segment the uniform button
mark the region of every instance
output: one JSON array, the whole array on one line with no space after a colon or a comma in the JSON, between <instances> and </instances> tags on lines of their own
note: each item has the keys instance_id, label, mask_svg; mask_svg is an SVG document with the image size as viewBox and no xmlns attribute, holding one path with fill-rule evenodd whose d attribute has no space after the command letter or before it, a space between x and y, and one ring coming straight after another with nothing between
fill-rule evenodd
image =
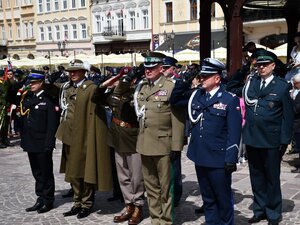
<instances>
[{"instance_id":1,"label":"uniform button","mask_svg":"<svg viewBox=\"0 0 300 225\"><path fill-rule=\"evenodd\" d=\"M202 138L202 135L200 135L200 138Z\"/></svg>"},{"instance_id":2,"label":"uniform button","mask_svg":"<svg viewBox=\"0 0 300 225\"><path fill-rule=\"evenodd\" d=\"M258 116L257 112L255 115Z\"/></svg>"},{"instance_id":3,"label":"uniform button","mask_svg":"<svg viewBox=\"0 0 300 225\"><path fill-rule=\"evenodd\" d=\"M260 105L257 105L257 109L259 106Z\"/></svg>"}]
</instances>

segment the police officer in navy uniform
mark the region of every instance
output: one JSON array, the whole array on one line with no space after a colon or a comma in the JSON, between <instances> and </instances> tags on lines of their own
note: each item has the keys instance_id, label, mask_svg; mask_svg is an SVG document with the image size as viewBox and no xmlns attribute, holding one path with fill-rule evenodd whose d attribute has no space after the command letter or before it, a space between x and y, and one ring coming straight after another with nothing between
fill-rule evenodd
<instances>
[{"instance_id":1,"label":"police officer in navy uniform","mask_svg":"<svg viewBox=\"0 0 300 225\"><path fill-rule=\"evenodd\" d=\"M33 177L35 180L35 192L38 197L36 202L32 207L26 208L26 212L35 211L39 213L44 213L49 211L53 208L55 187L53 169L53 163L52 158L53 150L55 147L55 135L59 122L60 113L57 98L56 100L44 91L44 84L45 76L43 72L41 71L32 70L28 77L30 84L30 91L25 91L21 97L16 95L16 102L20 101L21 113L23 120L23 126L21 130L21 146L26 153L27 151Z\"/></svg>"},{"instance_id":2,"label":"police officer in navy uniform","mask_svg":"<svg viewBox=\"0 0 300 225\"><path fill-rule=\"evenodd\" d=\"M190 142L188 148L187 156L195 163L196 172L204 205L205 220L207 225L218 224L234 224L234 212L231 185L232 172L236 171L236 164L238 160L238 148L240 140L242 119L239 104L239 99L233 94L225 91L221 86L221 80L225 65L218 60L211 58L205 58L202 63L202 67L200 72L201 78L202 89L196 89L191 95L188 102L188 112L189 118L192 124ZM170 103L177 103L174 99ZM177 99L182 103L184 99ZM177 95L183 98L185 95Z\"/></svg>"},{"instance_id":3,"label":"police officer in navy uniform","mask_svg":"<svg viewBox=\"0 0 300 225\"><path fill-rule=\"evenodd\" d=\"M246 145L250 174L251 185L254 197L253 210L254 216L249 219L249 223L255 223L268 218L268 224L274 225L279 224L282 217L282 200L280 184L280 163L287 146L290 142L292 134L293 116L293 103L289 93L291 86L283 79L274 74L276 55L266 50L264 53L257 57L256 67L259 72L248 77L243 92L246 105L246 119L242 137L243 141Z\"/></svg>"}]
</instances>

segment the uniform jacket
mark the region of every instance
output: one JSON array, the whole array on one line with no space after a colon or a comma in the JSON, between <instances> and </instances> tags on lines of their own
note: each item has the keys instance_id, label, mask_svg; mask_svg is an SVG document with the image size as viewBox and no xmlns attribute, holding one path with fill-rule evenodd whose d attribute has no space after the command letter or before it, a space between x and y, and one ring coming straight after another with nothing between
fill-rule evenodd
<instances>
[{"instance_id":1,"label":"uniform jacket","mask_svg":"<svg viewBox=\"0 0 300 225\"><path fill-rule=\"evenodd\" d=\"M25 96L22 103L23 111L29 110L29 113L25 116L22 117L23 124L21 132L21 147L27 152L44 152L53 150L55 146L55 133L57 129L59 122L59 111L58 102L55 102L44 92L37 96L30 92L28 92Z\"/></svg>"},{"instance_id":2,"label":"uniform jacket","mask_svg":"<svg viewBox=\"0 0 300 225\"><path fill-rule=\"evenodd\" d=\"M258 99L257 105L252 105L246 104L246 120L243 132L243 142L247 145L259 148L275 148L280 146L280 144L289 144L291 139L293 120L293 103L289 93L290 86L284 79L274 76L274 78L261 92L260 89L261 80L258 75L254 75L249 82L250 82L248 92L246 93L249 99Z\"/></svg>"},{"instance_id":3,"label":"uniform jacket","mask_svg":"<svg viewBox=\"0 0 300 225\"><path fill-rule=\"evenodd\" d=\"M141 81L141 88L138 92L137 99L137 106L140 110L143 105L145 108L144 117L139 120L140 124L139 127L140 127L137 144L137 152L144 155L154 156L159 155L166 155L170 153L170 151L181 151L183 147L184 135L184 123L185 115L184 110L175 107L171 107L169 101L174 85L172 80L163 76L162 76L156 85L152 87L149 86L148 81L144 80Z\"/></svg>"},{"instance_id":4,"label":"uniform jacket","mask_svg":"<svg viewBox=\"0 0 300 225\"><path fill-rule=\"evenodd\" d=\"M191 114L193 118L197 118L201 112L204 116L197 122L192 124L191 137L188 149L187 155L196 165L215 168L223 168L226 163L237 163L238 157L238 148L240 141L242 122L238 96L237 97L220 87L216 94L208 101L206 99L204 90L196 90L196 93L191 100Z\"/></svg>"},{"instance_id":5,"label":"uniform jacket","mask_svg":"<svg viewBox=\"0 0 300 225\"><path fill-rule=\"evenodd\" d=\"M91 100L97 86L91 81L85 81L77 90L74 114L72 128L67 127L67 123L62 120L55 136L64 143L65 137L70 147L70 153L69 166L66 172L66 177L83 178L86 183L96 184L99 191L106 191L111 189L111 173L109 149L106 143L107 139L107 135L106 116L104 108L98 107ZM72 96L67 94L74 87L69 87L66 91L66 96Z\"/></svg>"},{"instance_id":6,"label":"uniform jacket","mask_svg":"<svg viewBox=\"0 0 300 225\"><path fill-rule=\"evenodd\" d=\"M106 88L98 88L98 89L93 97L93 101L98 104L104 105L108 105L112 111L112 117L130 124L134 127L122 127L112 122L109 129L108 142L109 146L113 146L115 150L119 152L130 153L136 153L136 146L138 131L138 123L136 114L134 110L133 103L133 97L134 87L132 87L130 83L120 80L116 88L114 88L113 93L105 94Z\"/></svg>"}]
</instances>

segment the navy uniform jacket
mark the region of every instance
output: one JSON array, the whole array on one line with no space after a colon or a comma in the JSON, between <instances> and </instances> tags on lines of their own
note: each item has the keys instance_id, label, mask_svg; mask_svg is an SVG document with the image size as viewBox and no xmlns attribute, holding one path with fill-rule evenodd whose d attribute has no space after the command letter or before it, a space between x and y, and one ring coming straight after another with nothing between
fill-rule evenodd
<instances>
[{"instance_id":1,"label":"navy uniform jacket","mask_svg":"<svg viewBox=\"0 0 300 225\"><path fill-rule=\"evenodd\" d=\"M59 122L59 111L58 104L55 104L53 100L44 93L46 92L41 93L38 97L29 92L25 97L22 103L23 107L23 111L29 109L29 113L25 116L23 116L23 125L21 135L21 147L27 152L43 152L53 150L55 146L55 135Z\"/></svg>"},{"instance_id":2,"label":"navy uniform jacket","mask_svg":"<svg viewBox=\"0 0 300 225\"><path fill-rule=\"evenodd\" d=\"M203 117L197 122L192 124L191 137L187 155L196 165L215 168L224 168L225 163L237 163L238 148L240 141L242 121L241 116L239 101L237 97L220 87L216 94L208 101L206 102L205 91L201 90L197 90L195 97L191 96L190 103L190 110L191 114L194 119L198 117L200 113L203 113Z\"/></svg>"},{"instance_id":3,"label":"navy uniform jacket","mask_svg":"<svg viewBox=\"0 0 300 225\"><path fill-rule=\"evenodd\" d=\"M254 75L249 82L250 82L248 90L245 94L250 100L257 99L257 104L252 105L246 104L246 121L243 132L243 142L247 145L259 148L275 148L280 146L280 144L289 144L291 139L293 120L293 103L289 93L290 86L284 79L274 76L274 78L261 92L260 89L261 80L258 75Z\"/></svg>"}]
</instances>

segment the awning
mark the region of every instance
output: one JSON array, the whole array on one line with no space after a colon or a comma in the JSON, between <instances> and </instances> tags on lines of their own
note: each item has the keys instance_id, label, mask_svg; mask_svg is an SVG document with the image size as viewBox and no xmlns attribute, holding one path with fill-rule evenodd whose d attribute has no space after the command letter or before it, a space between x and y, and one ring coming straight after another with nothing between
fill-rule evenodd
<instances>
[{"instance_id":1,"label":"awning","mask_svg":"<svg viewBox=\"0 0 300 225\"><path fill-rule=\"evenodd\" d=\"M178 52L183 50L186 49L190 49L199 51L200 47L200 34L198 33L188 33L184 34L175 34L174 40L174 52ZM218 31L216 32L212 32L212 36L211 49L213 49L221 47L227 47L227 33L224 31ZM169 43L172 41L166 41L163 43L154 50L163 51L171 51L172 49L172 45L173 43Z\"/></svg>"}]
</instances>

